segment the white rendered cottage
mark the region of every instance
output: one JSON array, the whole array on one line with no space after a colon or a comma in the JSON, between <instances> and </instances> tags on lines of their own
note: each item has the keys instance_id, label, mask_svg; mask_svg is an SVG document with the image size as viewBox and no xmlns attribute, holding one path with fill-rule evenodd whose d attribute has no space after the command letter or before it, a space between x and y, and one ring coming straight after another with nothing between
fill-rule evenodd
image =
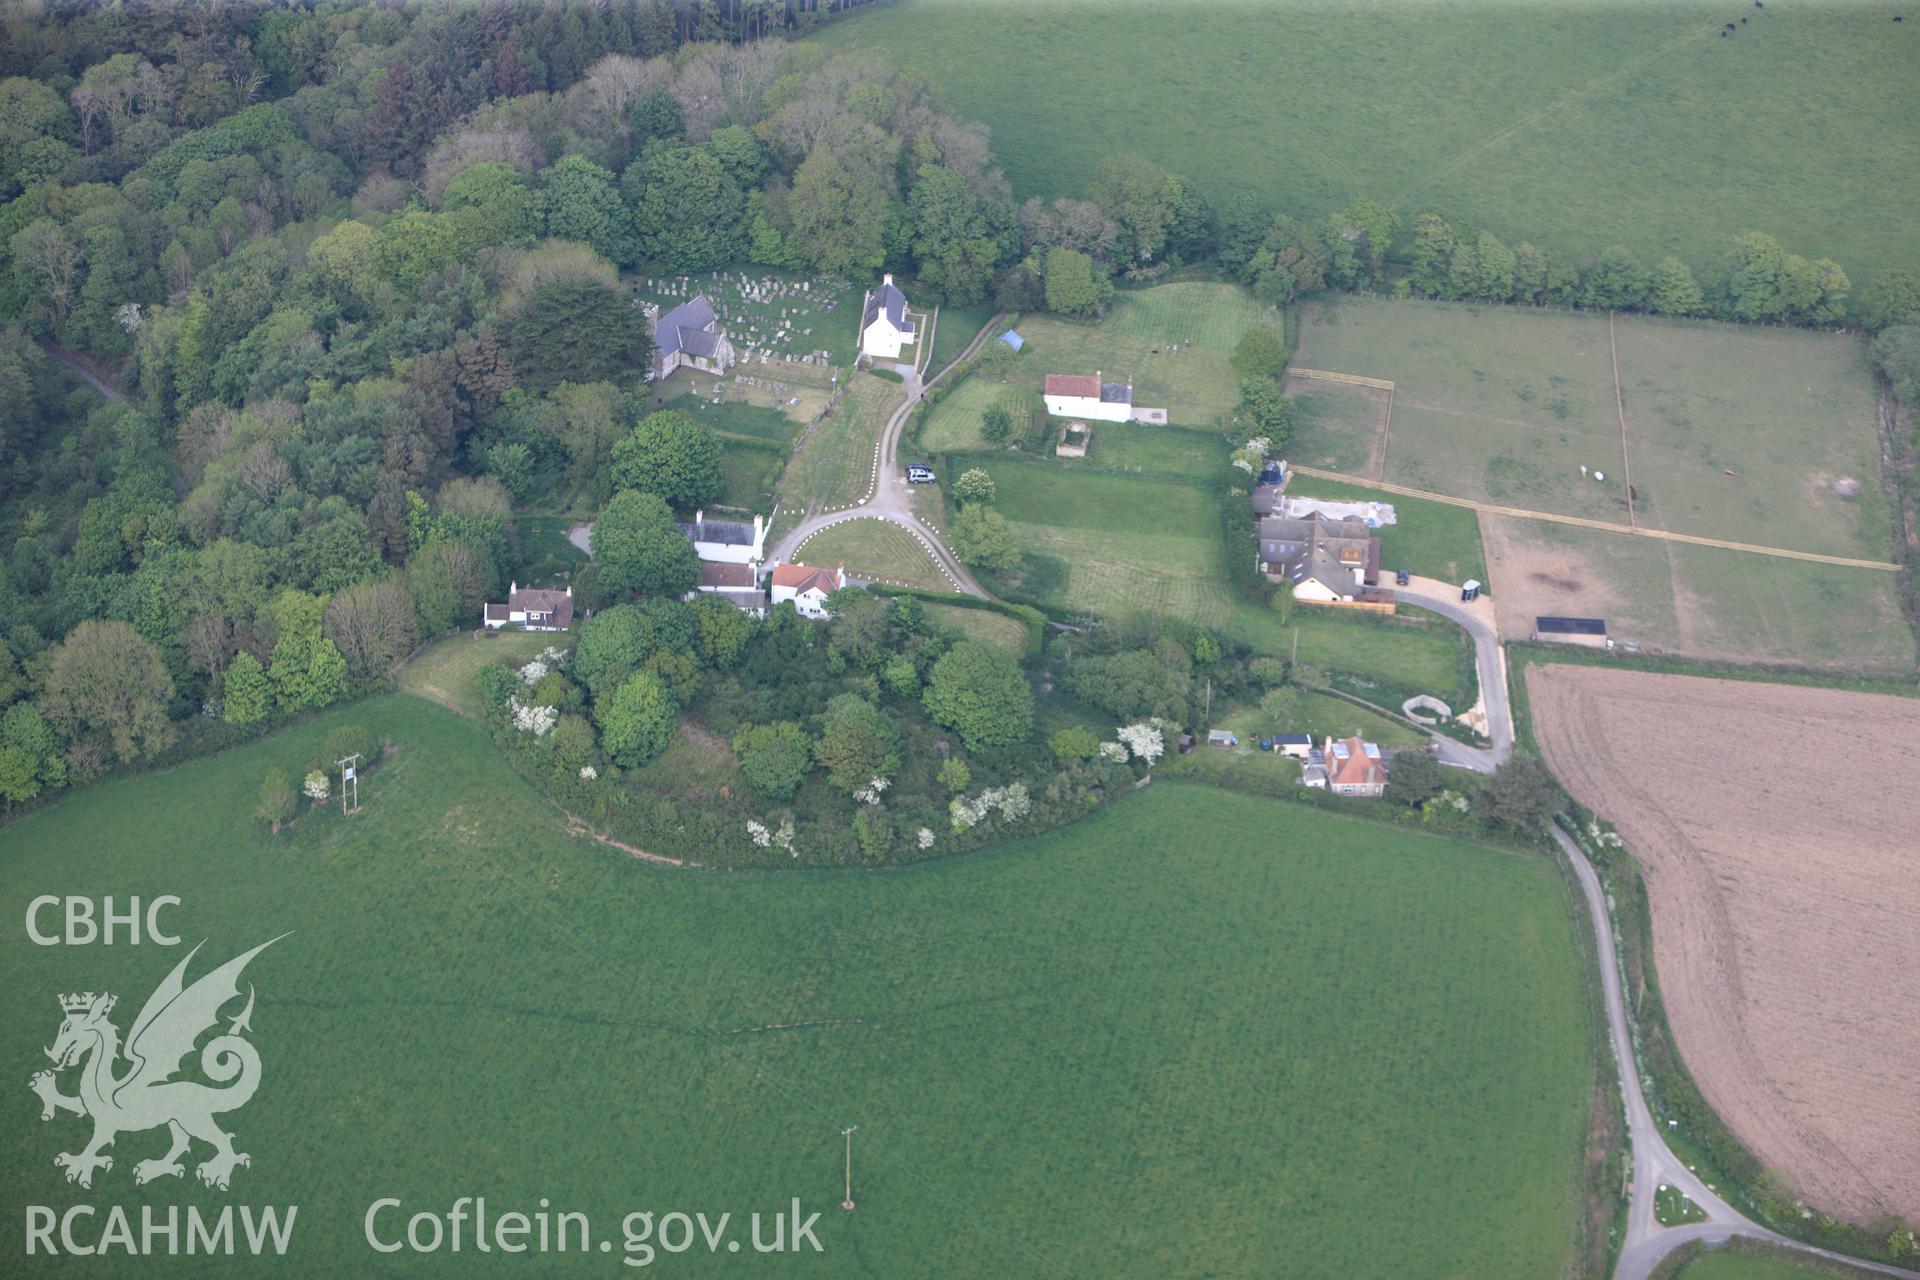
<instances>
[{"instance_id":1,"label":"white rendered cottage","mask_svg":"<svg viewBox=\"0 0 1920 1280\"><path fill-rule=\"evenodd\" d=\"M699 561L740 564L758 564L764 557L764 542L768 526L765 517L756 513L751 523L737 521L705 520L703 510L697 510L694 521L676 526L693 542Z\"/></svg>"},{"instance_id":2,"label":"white rendered cottage","mask_svg":"<svg viewBox=\"0 0 1920 1280\"><path fill-rule=\"evenodd\" d=\"M844 564L832 571L796 563L777 565L771 576L771 602L775 605L791 599L800 615L821 620L830 616L824 604L829 594L847 585Z\"/></svg>"},{"instance_id":3,"label":"white rendered cottage","mask_svg":"<svg viewBox=\"0 0 1920 1280\"><path fill-rule=\"evenodd\" d=\"M1097 372L1094 376L1048 374L1045 380L1044 397L1047 412L1052 416L1122 422L1128 421L1134 417L1131 383L1105 382Z\"/></svg>"},{"instance_id":4,"label":"white rendered cottage","mask_svg":"<svg viewBox=\"0 0 1920 1280\"><path fill-rule=\"evenodd\" d=\"M510 584L507 601L503 603L485 603L483 607L483 624L493 630L514 624L533 631L565 631L569 629L573 614L573 604L570 585L563 590L519 588L515 582Z\"/></svg>"},{"instance_id":5,"label":"white rendered cottage","mask_svg":"<svg viewBox=\"0 0 1920 1280\"><path fill-rule=\"evenodd\" d=\"M915 327L906 320L906 301L890 273L883 276L881 287L866 294L862 311L861 350L863 355L886 360L898 360L902 347L916 342Z\"/></svg>"}]
</instances>

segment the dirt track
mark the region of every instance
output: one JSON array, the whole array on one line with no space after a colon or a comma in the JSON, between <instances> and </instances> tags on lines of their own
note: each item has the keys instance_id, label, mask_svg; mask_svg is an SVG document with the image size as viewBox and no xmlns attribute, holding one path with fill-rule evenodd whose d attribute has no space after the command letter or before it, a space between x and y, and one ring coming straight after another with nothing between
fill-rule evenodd
<instances>
[{"instance_id":1,"label":"dirt track","mask_svg":"<svg viewBox=\"0 0 1920 1280\"><path fill-rule=\"evenodd\" d=\"M1532 667L1527 680L1537 737L1551 767L1580 801L1615 821L1644 868L1652 905L1655 958L1673 1034L1708 1101L1770 1168L1781 1169L1809 1204L1859 1221L1887 1212L1920 1219L1920 805L1920 702L1888 696L1568 666Z\"/></svg>"}]
</instances>

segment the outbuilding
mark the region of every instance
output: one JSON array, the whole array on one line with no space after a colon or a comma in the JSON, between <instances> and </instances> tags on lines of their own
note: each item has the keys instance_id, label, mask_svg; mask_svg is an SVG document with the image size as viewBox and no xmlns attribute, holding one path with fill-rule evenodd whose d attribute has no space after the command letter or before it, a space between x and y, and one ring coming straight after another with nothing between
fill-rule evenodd
<instances>
[{"instance_id":1,"label":"outbuilding","mask_svg":"<svg viewBox=\"0 0 1920 1280\"><path fill-rule=\"evenodd\" d=\"M1598 648L1612 648L1612 642L1608 637L1605 619L1555 616L1538 616L1532 637L1533 641L1569 644Z\"/></svg>"}]
</instances>

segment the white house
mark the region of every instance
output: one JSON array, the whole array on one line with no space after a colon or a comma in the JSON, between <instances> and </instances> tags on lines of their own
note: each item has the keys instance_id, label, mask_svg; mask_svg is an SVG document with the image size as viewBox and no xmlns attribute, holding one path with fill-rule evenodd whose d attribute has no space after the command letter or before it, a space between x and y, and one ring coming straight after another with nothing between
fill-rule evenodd
<instances>
[{"instance_id":1,"label":"white house","mask_svg":"<svg viewBox=\"0 0 1920 1280\"><path fill-rule=\"evenodd\" d=\"M1091 376L1048 374L1045 380L1044 397L1047 412L1054 416L1125 422L1134 416L1131 383L1105 382L1099 373Z\"/></svg>"},{"instance_id":2,"label":"white house","mask_svg":"<svg viewBox=\"0 0 1920 1280\"><path fill-rule=\"evenodd\" d=\"M725 372L735 361L735 351L725 334L719 330L713 306L705 295L699 295L654 318L654 379L663 379L680 367L689 367L717 375Z\"/></svg>"},{"instance_id":3,"label":"white house","mask_svg":"<svg viewBox=\"0 0 1920 1280\"><path fill-rule=\"evenodd\" d=\"M696 511L694 522L678 524L678 528L693 541L697 556L700 561L739 564L757 564L764 559L764 542L768 526L765 518L755 513L751 524L738 521L706 521L702 509Z\"/></svg>"},{"instance_id":4,"label":"white house","mask_svg":"<svg viewBox=\"0 0 1920 1280\"><path fill-rule=\"evenodd\" d=\"M825 606L826 596L846 585L846 577L843 564L833 571L795 563L776 566L771 577L771 602L775 605L788 600L793 601L798 612L805 617L820 619L830 616Z\"/></svg>"},{"instance_id":5,"label":"white house","mask_svg":"<svg viewBox=\"0 0 1920 1280\"><path fill-rule=\"evenodd\" d=\"M867 293L863 304L861 327L861 350L863 355L888 360L898 360L903 346L916 342L915 327L906 320L906 301L890 273L883 276L881 287Z\"/></svg>"},{"instance_id":6,"label":"white house","mask_svg":"<svg viewBox=\"0 0 1920 1280\"><path fill-rule=\"evenodd\" d=\"M490 602L483 605L483 624L491 630L514 624L535 631L567 631L572 620L573 606L570 585L563 590L543 589L520 589L515 582L510 584L507 602L498 604Z\"/></svg>"}]
</instances>

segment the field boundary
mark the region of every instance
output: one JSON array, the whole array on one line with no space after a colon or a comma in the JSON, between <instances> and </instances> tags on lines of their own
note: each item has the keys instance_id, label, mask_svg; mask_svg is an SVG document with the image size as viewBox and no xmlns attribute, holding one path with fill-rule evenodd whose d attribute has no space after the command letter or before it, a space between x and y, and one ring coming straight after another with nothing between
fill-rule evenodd
<instances>
[{"instance_id":1,"label":"field boundary","mask_svg":"<svg viewBox=\"0 0 1920 1280\"><path fill-rule=\"evenodd\" d=\"M1384 420L1376 436L1375 448L1370 451L1370 460L1377 482L1384 479L1384 471L1391 433L1391 418L1396 388L1394 381L1316 369L1288 368L1286 376L1387 391L1387 402Z\"/></svg>"},{"instance_id":2,"label":"field boundary","mask_svg":"<svg viewBox=\"0 0 1920 1280\"><path fill-rule=\"evenodd\" d=\"M1602 531L1825 564L1898 573L1902 567L1895 563L1758 545L1561 514L1512 507L1441 494L1379 480L1292 463L1289 468L1296 473L1471 509L1485 514L1556 523Z\"/></svg>"},{"instance_id":3,"label":"field boundary","mask_svg":"<svg viewBox=\"0 0 1920 1280\"><path fill-rule=\"evenodd\" d=\"M1630 456L1627 421L1624 412L1624 396L1618 368L1617 345L1615 334L1615 314L1611 309L1608 313L1608 328L1611 370L1616 399L1616 413L1619 427L1622 452L1622 472L1629 524L1637 528L1637 518L1634 507L1635 492L1631 481Z\"/></svg>"},{"instance_id":4,"label":"field boundary","mask_svg":"<svg viewBox=\"0 0 1920 1280\"><path fill-rule=\"evenodd\" d=\"M1388 380L1321 370L1291 367L1286 370L1288 376L1295 376L1313 380L1334 382L1375 388L1392 392L1395 388L1395 383Z\"/></svg>"}]
</instances>

